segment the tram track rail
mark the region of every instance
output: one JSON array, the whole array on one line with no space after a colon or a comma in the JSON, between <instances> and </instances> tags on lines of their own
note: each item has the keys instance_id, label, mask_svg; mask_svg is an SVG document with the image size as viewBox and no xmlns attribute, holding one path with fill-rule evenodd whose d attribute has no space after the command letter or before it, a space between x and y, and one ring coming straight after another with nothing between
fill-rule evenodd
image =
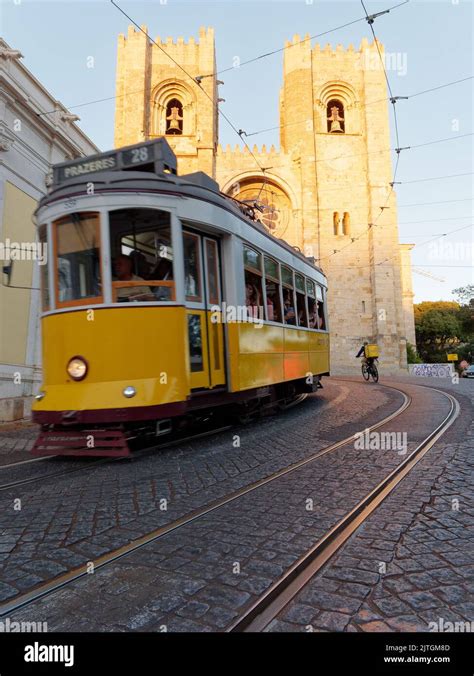
<instances>
[{"instance_id":1,"label":"tram track rail","mask_svg":"<svg viewBox=\"0 0 474 676\"><path fill-rule=\"evenodd\" d=\"M96 460L91 460L87 465L79 467L73 467L69 469L22 479L8 483L0 484L0 492L3 491L52 478L56 478L79 472L90 471L103 464L114 464L120 462L131 462L160 450L165 450L172 447L224 432L233 427L230 424L188 436L175 439L171 441L158 444L135 451L132 455L128 456L115 458L107 457ZM61 456L49 456L42 458L32 459L31 462L46 461L50 461L61 458ZM18 463L13 463L8 467L12 468L31 461L22 461ZM72 459L68 458L68 462Z\"/></svg>"},{"instance_id":2,"label":"tram track rail","mask_svg":"<svg viewBox=\"0 0 474 676\"><path fill-rule=\"evenodd\" d=\"M181 444L197 440L232 429L234 425L229 424L193 434L186 437L178 437L174 439L136 450L130 456L118 457L106 457L95 460L90 460L86 466L74 467L64 470L22 479L6 483L0 485L0 492L14 488L52 478L56 478L74 473L91 470L103 464L110 464L118 462L130 462L154 453L160 450L165 450ZM59 455L27 459L6 465L0 465L0 472L18 467L35 463L58 461L65 461L63 457ZM288 410L301 403L307 398L308 394L300 394L293 400L281 404L281 411ZM66 457L66 462L81 460L80 456ZM269 407L264 408L265 412Z\"/></svg>"},{"instance_id":3,"label":"tram track rail","mask_svg":"<svg viewBox=\"0 0 474 676\"><path fill-rule=\"evenodd\" d=\"M46 456L44 457L32 458L11 463L0 465L0 473L6 470L15 468L20 466L54 460L58 456Z\"/></svg>"},{"instance_id":4,"label":"tram track rail","mask_svg":"<svg viewBox=\"0 0 474 676\"><path fill-rule=\"evenodd\" d=\"M244 612L226 631L231 632L261 632L266 630L270 624L308 584L314 577L370 516L374 511L392 492L409 472L419 463L432 447L451 426L459 415L460 405L456 398L449 394L434 388L429 388L448 397L451 405L450 410L442 422L391 472L317 542L309 549Z\"/></svg>"},{"instance_id":5,"label":"tram track rail","mask_svg":"<svg viewBox=\"0 0 474 676\"><path fill-rule=\"evenodd\" d=\"M6 483L0 485L0 492L6 491L42 481L48 479L57 478L84 471L89 471L108 460L110 463L110 458L107 458L96 461L86 466L76 467L65 470L29 477ZM39 458L36 460L52 460L57 457L55 455L51 458ZM12 468L22 463L16 463L9 468Z\"/></svg>"},{"instance_id":6,"label":"tram track rail","mask_svg":"<svg viewBox=\"0 0 474 676\"><path fill-rule=\"evenodd\" d=\"M200 508L194 510L173 521L99 557L46 582L31 590L17 596L10 600L0 604L0 617L7 615L64 587L89 574L91 562L95 571L113 563L137 550L154 542L168 534L181 528L268 484L284 476L296 471L302 467L354 441L354 434L320 449L311 455L246 486L239 489ZM373 431L399 417L412 403L412 397L396 387L390 387L402 394L403 400L402 404L392 413L368 427L363 430ZM213 433L234 427L230 426L211 432ZM291 403L296 406L296 401ZM211 433L203 433L207 436Z\"/></svg>"}]
</instances>

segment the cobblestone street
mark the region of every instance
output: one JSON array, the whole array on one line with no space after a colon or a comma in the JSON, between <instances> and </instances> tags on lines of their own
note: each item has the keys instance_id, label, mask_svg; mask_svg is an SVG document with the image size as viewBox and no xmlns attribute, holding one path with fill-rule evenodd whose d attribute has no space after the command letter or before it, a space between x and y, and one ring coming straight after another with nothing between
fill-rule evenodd
<instances>
[{"instance_id":1,"label":"cobblestone street","mask_svg":"<svg viewBox=\"0 0 474 676\"><path fill-rule=\"evenodd\" d=\"M454 631L450 623L462 623L473 631L474 525L473 477L474 473L474 426L472 420L473 388L465 387L466 399L461 420L410 474L326 568L272 625L271 631L322 631L326 630L367 631ZM459 393L458 386L451 386L451 391ZM444 380L442 386L448 389Z\"/></svg>"},{"instance_id":2,"label":"cobblestone street","mask_svg":"<svg viewBox=\"0 0 474 676\"><path fill-rule=\"evenodd\" d=\"M30 459L29 452L33 446L34 440L37 434L37 426L28 421L21 421L13 423L6 423L0 424L0 467L8 464Z\"/></svg>"},{"instance_id":3,"label":"cobblestone street","mask_svg":"<svg viewBox=\"0 0 474 676\"><path fill-rule=\"evenodd\" d=\"M324 389L297 407L282 414L128 463L106 463L96 467L79 460L83 470L2 491L1 597L4 602L52 578L115 549L310 456L334 442L351 436L400 409L404 396L394 386L412 397L411 407L380 429L407 435L407 448L383 450L357 447L354 441L299 467L162 536L152 542L12 614L16 621L47 621L50 630L65 631L224 631L299 558L403 459L449 413L447 399L433 387L452 391L461 403L461 415L439 441L337 553L267 628L271 631L427 631L445 622L472 621L472 570L472 382L453 385L427 379L384 380L390 386L366 384L356 379L326 379ZM72 468L71 461L52 460L3 470L10 482L26 473L30 477ZM13 511L17 499L21 499L21 511ZM241 447L232 445L237 437Z\"/></svg>"},{"instance_id":4,"label":"cobblestone street","mask_svg":"<svg viewBox=\"0 0 474 676\"><path fill-rule=\"evenodd\" d=\"M3 569L2 580L8 583L1 592L4 599L24 589L22 579L31 584L31 561L40 559L44 578L87 561L173 520L234 490L265 477L323 447L328 440L346 437L351 423L330 413L336 408L357 423L364 416L375 421L401 404L397 393L382 394L377 403L370 395L359 403L358 411L351 410L349 387L343 383L324 389L324 398L315 398L281 417L264 419L256 429L254 425L221 434L182 448L171 448L157 456L139 459L136 463L108 463L62 479L48 479L21 490L15 489L0 492L0 503L4 505L0 525L3 530L4 551L0 553ZM19 479L27 466L28 477L51 473L48 459L46 469L38 463L22 466L14 471L8 470L8 479ZM69 469L72 461L54 460L55 469ZM14 499L22 499L22 511L14 512ZM234 432L240 435L240 449L233 446ZM321 425L319 415L320 410L328 410ZM291 445L283 440L291 435ZM359 384L357 389L363 392L363 385Z\"/></svg>"}]
</instances>

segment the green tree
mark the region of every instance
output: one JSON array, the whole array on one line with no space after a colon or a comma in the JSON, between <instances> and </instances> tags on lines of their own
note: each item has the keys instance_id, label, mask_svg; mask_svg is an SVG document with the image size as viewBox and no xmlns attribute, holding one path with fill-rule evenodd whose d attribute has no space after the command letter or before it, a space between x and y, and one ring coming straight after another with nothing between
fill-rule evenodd
<instances>
[{"instance_id":1,"label":"green tree","mask_svg":"<svg viewBox=\"0 0 474 676\"><path fill-rule=\"evenodd\" d=\"M443 314L449 314L447 313L455 314L459 310L460 304L455 301L425 301L414 305L415 322L425 314L428 312L433 310L438 311Z\"/></svg>"},{"instance_id":2,"label":"green tree","mask_svg":"<svg viewBox=\"0 0 474 676\"><path fill-rule=\"evenodd\" d=\"M463 325L459 318L460 304L453 301L426 301L414 306L415 324L418 352L424 361L430 363L446 361L446 351L452 351L454 347L460 343L463 332Z\"/></svg>"},{"instance_id":3,"label":"green tree","mask_svg":"<svg viewBox=\"0 0 474 676\"><path fill-rule=\"evenodd\" d=\"M464 342L474 341L474 305L462 305L459 309L457 316L459 322L461 327L460 338L461 341Z\"/></svg>"},{"instance_id":4,"label":"green tree","mask_svg":"<svg viewBox=\"0 0 474 676\"><path fill-rule=\"evenodd\" d=\"M407 363L409 364L413 364L422 363L422 358L417 354L416 349L411 343L407 343L406 347L407 355Z\"/></svg>"}]
</instances>

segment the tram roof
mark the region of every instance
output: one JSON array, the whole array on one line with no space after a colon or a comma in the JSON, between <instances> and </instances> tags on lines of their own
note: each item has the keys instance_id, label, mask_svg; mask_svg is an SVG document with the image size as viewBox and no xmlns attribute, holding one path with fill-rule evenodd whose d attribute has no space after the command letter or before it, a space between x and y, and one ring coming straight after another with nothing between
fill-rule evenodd
<instances>
[{"instance_id":1,"label":"tram roof","mask_svg":"<svg viewBox=\"0 0 474 676\"><path fill-rule=\"evenodd\" d=\"M88 194L88 184L93 182L94 194L129 192L154 193L186 198L192 198L208 202L220 207L232 213L238 218L242 220L306 263L310 265L324 275L323 271L301 252L282 239L275 237L258 221L252 219L242 211L243 203L240 207L238 201L220 192L218 184L206 174L202 172L179 176L171 173L157 173L146 171L121 170L117 171L100 171L64 180L59 185L55 186L39 202L37 211L55 202Z\"/></svg>"}]
</instances>

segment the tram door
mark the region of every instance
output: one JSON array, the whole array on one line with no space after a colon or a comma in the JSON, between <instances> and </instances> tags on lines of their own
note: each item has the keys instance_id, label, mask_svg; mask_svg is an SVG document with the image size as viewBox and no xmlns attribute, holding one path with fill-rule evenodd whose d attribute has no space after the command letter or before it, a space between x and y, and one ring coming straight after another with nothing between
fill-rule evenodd
<instances>
[{"instance_id":1,"label":"tram door","mask_svg":"<svg viewBox=\"0 0 474 676\"><path fill-rule=\"evenodd\" d=\"M221 285L219 243L217 239L187 230L183 230L183 241L186 305L190 355L191 389L211 389L225 384L224 334L220 311L216 311L217 306L221 307Z\"/></svg>"}]
</instances>

